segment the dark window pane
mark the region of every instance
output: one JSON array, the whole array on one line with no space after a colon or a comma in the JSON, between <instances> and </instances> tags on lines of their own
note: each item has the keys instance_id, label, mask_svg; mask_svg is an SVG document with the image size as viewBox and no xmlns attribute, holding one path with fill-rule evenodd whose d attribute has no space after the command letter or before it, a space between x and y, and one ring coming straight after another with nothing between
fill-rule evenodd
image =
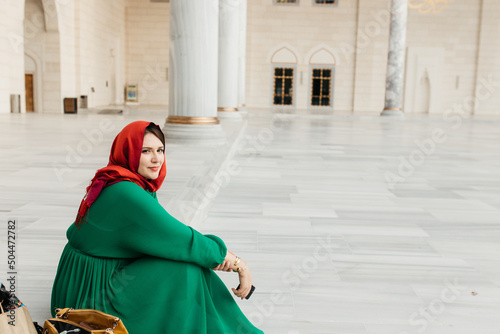
<instances>
[{"instance_id":1,"label":"dark window pane","mask_svg":"<svg viewBox=\"0 0 500 334\"><path fill-rule=\"evenodd\" d=\"M279 89L277 88L281 89L282 88L282 84L283 82L281 78L276 78L275 81L275 89Z\"/></svg>"},{"instance_id":2,"label":"dark window pane","mask_svg":"<svg viewBox=\"0 0 500 334\"><path fill-rule=\"evenodd\" d=\"M292 87L292 79L285 79L285 91L288 95Z\"/></svg>"},{"instance_id":3,"label":"dark window pane","mask_svg":"<svg viewBox=\"0 0 500 334\"><path fill-rule=\"evenodd\" d=\"M274 89L273 104L278 105L292 105L293 83L293 68L278 68L278 67L274 69Z\"/></svg>"},{"instance_id":4,"label":"dark window pane","mask_svg":"<svg viewBox=\"0 0 500 334\"><path fill-rule=\"evenodd\" d=\"M321 84L321 80L319 79L313 79L313 83L312 92L313 95L318 95L320 94Z\"/></svg>"},{"instance_id":5,"label":"dark window pane","mask_svg":"<svg viewBox=\"0 0 500 334\"><path fill-rule=\"evenodd\" d=\"M329 95L330 91L330 80L323 80L322 94L325 95Z\"/></svg>"},{"instance_id":6,"label":"dark window pane","mask_svg":"<svg viewBox=\"0 0 500 334\"><path fill-rule=\"evenodd\" d=\"M336 3L335 2L335 0L326 0L325 3L330 4Z\"/></svg>"},{"instance_id":7,"label":"dark window pane","mask_svg":"<svg viewBox=\"0 0 500 334\"><path fill-rule=\"evenodd\" d=\"M282 87L276 87L275 90L275 95L281 95L279 96L283 95L284 90L283 89Z\"/></svg>"},{"instance_id":8,"label":"dark window pane","mask_svg":"<svg viewBox=\"0 0 500 334\"><path fill-rule=\"evenodd\" d=\"M331 106L331 82L333 74L332 69L325 69L317 68L312 70L312 74L311 101L311 106Z\"/></svg>"}]
</instances>

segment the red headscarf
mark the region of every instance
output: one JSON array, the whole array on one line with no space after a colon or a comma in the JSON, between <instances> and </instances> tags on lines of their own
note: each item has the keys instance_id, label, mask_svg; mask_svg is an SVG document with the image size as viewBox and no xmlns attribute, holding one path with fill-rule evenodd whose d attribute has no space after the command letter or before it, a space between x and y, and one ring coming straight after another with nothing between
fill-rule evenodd
<instances>
[{"instance_id":1,"label":"red headscarf","mask_svg":"<svg viewBox=\"0 0 500 334\"><path fill-rule=\"evenodd\" d=\"M86 194L82 200L80 205L75 223L78 226L88 218L88 210L105 187L121 181L128 181L136 183L144 189L155 193L161 186L166 175L166 167L164 162L162 166L158 178L154 180L149 180L137 173L141 155L145 130L150 124L157 125L151 122L143 121L136 121L127 125L116 137L112 145L108 165L97 171L89 186L86 189Z\"/></svg>"}]
</instances>

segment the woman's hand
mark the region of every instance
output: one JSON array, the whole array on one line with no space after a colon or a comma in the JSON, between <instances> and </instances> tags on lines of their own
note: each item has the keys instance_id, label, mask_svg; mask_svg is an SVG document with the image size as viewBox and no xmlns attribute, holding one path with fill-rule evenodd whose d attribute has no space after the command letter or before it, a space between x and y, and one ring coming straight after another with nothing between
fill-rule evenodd
<instances>
[{"instance_id":1,"label":"woman's hand","mask_svg":"<svg viewBox=\"0 0 500 334\"><path fill-rule=\"evenodd\" d=\"M240 285L238 289L232 288L233 293L240 298L243 299L250 293L252 286L252 278L247 264L233 253L228 250L225 258L223 263L213 268L213 270L232 271L238 272L239 277Z\"/></svg>"},{"instance_id":2,"label":"woman's hand","mask_svg":"<svg viewBox=\"0 0 500 334\"><path fill-rule=\"evenodd\" d=\"M242 300L250 293L252 285L252 278L250 272L250 271L247 266L247 269L243 271L244 270L240 270L240 272L238 272L240 285L239 289L232 288L233 293L238 297L240 297Z\"/></svg>"},{"instance_id":3,"label":"woman's hand","mask_svg":"<svg viewBox=\"0 0 500 334\"><path fill-rule=\"evenodd\" d=\"M232 271L231 266L231 265L230 261L226 261L226 260L221 264L211 269L215 271L217 271L216 270L229 272Z\"/></svg>"}]
</instances>

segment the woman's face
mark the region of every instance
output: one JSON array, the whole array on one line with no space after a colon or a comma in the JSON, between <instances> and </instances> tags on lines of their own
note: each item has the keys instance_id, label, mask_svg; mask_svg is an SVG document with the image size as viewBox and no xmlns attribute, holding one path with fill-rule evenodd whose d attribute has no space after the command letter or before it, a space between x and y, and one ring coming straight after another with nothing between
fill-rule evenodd
<instances>
[{"instance_id":1,"label":"woman's face","mask_svg":"<svg viewBox=\"0 0 500 334\"><path fill-rule=\"evenodd\" d=\"M139 166L137 173L148 179L154 180L159 177L160 169L164 162L164 147L161 141L153 134L148 132L144 137Z\"/></svg>"}]
</instances>

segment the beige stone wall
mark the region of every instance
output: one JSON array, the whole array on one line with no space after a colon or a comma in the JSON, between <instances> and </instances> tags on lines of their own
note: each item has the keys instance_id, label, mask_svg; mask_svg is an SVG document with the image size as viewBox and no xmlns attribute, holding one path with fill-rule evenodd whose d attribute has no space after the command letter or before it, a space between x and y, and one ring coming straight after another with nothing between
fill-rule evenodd
<instances>
[{"instance_id":1,"label":"beige stone wall","mask_svg":"<svg viewBox=\"0 0 500 334\"><path fill-rule=\"evenodd\" d=\"M61 42L66 42L60 35L61 30L66 33L71 41L71 27L61 27L61 22L65 22L64 17L72 15L72 10L67 8L72 6L71 1L57 7L54 1L45 1L44 5L41 0L26 0L25 7L23 15L24 19L24 49L26 62L35 65L29 68L25 65L23 68L23 74L28 73L33 75L34 101L34 111L39 112L58 113L62 112L63 98L61 94L61 86L66 85L65 93L67 97L74 95L74 74L63 75L61 68L62 61L67 62L67 59L62 59L61 54ZM72 73L75 67L67 66ZM59 13L62 10L64 14Z\"/></svg>"},{"instance_id":2,"label":"beige stone wall","mask_svg":"<svg viewBox=\"0 0 500 334\"><path fill-rule=\"evenodd\" d=\"M77 97L78 93L76 89L76 83L77 79L76 74L76 44L75 31L76 27L75 22L75 17L79 14L78 5L82 0L76 0L74 1L68 1L60 2L59 9L59 14L61 26L60 29L60 57L61 61L60 65L61 79L61 98L70 97Z\"/></svg>"},{"instance_id":3,"label":"beige stone wall","mask_svg":"<svg viewBox=\"0 0 500 334\"><path fill-rule=\"evenodd\" d=\"M308 100L310 71L308 54L319 45L324 45L333 51L337 63L335 67L334 100L333 104L335 110L348 110L352 108L353 76L354 68L351 55L344 57L340 46L344 44L351 45L355 44L356 18L356 1L341 1L338 6L331 7L314 6L311 1L304 0L298 5L274 5L271 0L253 0L248 2L247 59L247 107L267 107L271 106L272 92L271 58L274 52L286 45L297 55L297 77L295 89L296 108L308 108Z\"/></svg>"},{"instance_id":4,"label":"beige stone wall","mask_svg":"<svg viewBox=\"0 0 500 334\"><path fill-rule=\"evenodd\" d=\"M247 74L247 106L252 107L271 107L272 81L270 55L282 46L286 46L296 54L298 75L303 78L296 81L296 108L308 108L309 77L307 53L313 46L324 44L333 49L336 58L334 92L334 111L346 110L377 115L384 108L385 86L390 18L390 0L339 1L338 7L324 8L313 6L311 1L303 0L297 5L273 5L271 0L249 1L248 10ZM475 96L477 90L486 91L485 84L489 75L497 79L488 79L500 83L500 33L498 16L500 3L493 0L454 0L444 9L436 7L436 12L425 13L416 9L409 8L407 42L408 51L405 84L405 111L442 113L458 104L464 104L467 112L485 113L494 112L499 113L500 87L494 87L493 92L484 99L472 104L464 99Z\"/></svg>"},{"instance_id":5,"label":"beige stone wall","mask_svg":"<svg viewBox=\"0 0 500 334\"><path fill-rule=\"evenodd\" d=\"M437 112L452 108L454 104L462 102L466 96L473 96L476 78L477 47L478 42L480 11L480 0L454 0L444 9L437 13L432 12L426 13L413 8L409 10L408 22L407 45L409 49L416 48L420 54L419 57L424 57L425 48L433 48L435 53L442 52L444 57L440 65L432 69L430 75L439 74L442 82L430 82L431 98L438 99ZM407 89L412 80L416 82L423 80L423 72L427 66L428 62L422 60L419 74L407 82ZM411 71L407 71L407 76L411 75Z\"/></svg>"},{"instance_id":6,"label":"beige stone wall","mask_svg":"<svg viewBox=\"0 0 500 334\"><path fill-rule=\"evenodd\" d=\"M353 81L354 89L352 97L353 103L351 110L355 113L370 114L378 114L384 109L386 76L388 56L388 47L390 24L390 1L382 0L375 1L371 0L360 0L358 10L356 35L355 39L356 43L355 52L344 52L345 56L354 66L354 77Z\"/></svg>"},{"instance_id":7,"label":"beige stone wall","mask_svg":"<svg viewBox=\"0 0 500 334\"><path fill-rule=\"evenodd\" d=\"M247 106L252 107L271 107L272 81L270 55L284 43L293 48L298 60L297 68L299 77L296 92L296 109L310 109L309 93L311 89L309 57L312 50L324 45L335 55L335 71L333 109L337 111L353 111L363 113L378 113L383 109L390 17L389 8L390 0L380 0L340 1L337 7L312 5L312 1L300 1L298 5L279 5L266 0L249 2L248 19L247 63Z\"/></svg>"},{"instance_id":8,"label":"beige stone wall","mask_svg":"<svg viewBox=\"0 0 500 334\"><path fill-rule=\"evenodd\" d=\"M75 47L75 72L78 76L76 86L78 90L77 95L87 95L89 100L89 107L102 106L123 102L125 79L124 75L125 71L125 0L106 1L94 0L76 0L76 14Z\"/></svg>"},{"instance_id":9,"label":"beige stone wall","mask_svg":"<svg viewBox=\"0 0 500 334\"><path fill-rule=\"evenodd\" d=\"M169 9L170 7L168 3L153 3L149 1L139 0L126 0L126 35L127 33L126 46L127 59L126 68L126 81L130 84L138 84L139 88L139 104L168 105L168 89L167 70L169 63Z\"/></svg>"},{"instance_id":10,"label":"beige stone wall","mask_svg":"<svg viewBox=\"0 0 500 334\"><path fill-rule=\"evenodd\" d=\"M46 32L45 17L43 7L40 0L27 0L25 3L25 7L23 15L24 19L24 40L25 64L23 69L23 73L32 74L34 82L34 107L37 112L43 111L43 91L44 83L43 78L44 58L44 44ZM27 63L35 65L33 66L26 66Z\"/></svg>"}]
</instances>

